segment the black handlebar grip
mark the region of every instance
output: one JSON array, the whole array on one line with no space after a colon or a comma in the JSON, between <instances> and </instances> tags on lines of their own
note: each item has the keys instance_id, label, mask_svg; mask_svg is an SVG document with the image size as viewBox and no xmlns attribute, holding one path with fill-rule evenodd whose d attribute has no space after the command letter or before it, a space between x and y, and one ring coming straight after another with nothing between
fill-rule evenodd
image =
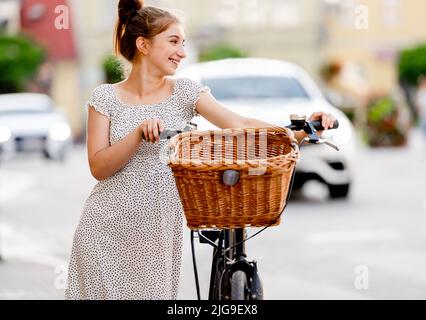
<instances>
[{"instance_id":1,"label":"black handlebar grip","mask_svg":"<svg viewBox=\"0 0 426 320\"><path fill-rule=\"evenodd\" d=\"M311 123L315 129L320 131L324 130L324 129L321 123L321 120L313 120L315 121L311 121ZM339 121L336 119L333 124L333 127L329 129L337 129L339 126Z\"/></svg>"}]
</instances>

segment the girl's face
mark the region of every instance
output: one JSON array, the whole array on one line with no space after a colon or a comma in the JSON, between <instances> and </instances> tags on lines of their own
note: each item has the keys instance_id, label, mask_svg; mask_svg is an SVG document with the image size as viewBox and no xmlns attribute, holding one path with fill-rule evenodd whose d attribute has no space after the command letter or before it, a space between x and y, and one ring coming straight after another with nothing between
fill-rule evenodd
<instances>
[{"instance_id":1,"label":"girl's face","mask_svg":"<svg viewBox=\"0 0 426 320\"><path fill-rule=\"evenodd\" d=\"M174 75L182 59L186 58L186 54L184 49L185 41L185 34L182 25L176 23L171 25L167 30L157 35L149 43L146 56L155 68L163 75Z\"/></svg>"}]
</instances>

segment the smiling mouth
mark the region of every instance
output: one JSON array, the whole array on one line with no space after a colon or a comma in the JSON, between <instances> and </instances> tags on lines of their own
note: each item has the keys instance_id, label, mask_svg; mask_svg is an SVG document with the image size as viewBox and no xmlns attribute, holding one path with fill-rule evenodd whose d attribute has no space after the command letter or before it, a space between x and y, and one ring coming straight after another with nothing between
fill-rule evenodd
<instances>
[{"instance_id":1,"label":"smiling mouth","mask_svg":"<svg viewBox=\"0 0 426 320\"><path fill-rule=\"evenodd\" d=\"M175 60L171 58L168 59L175 64L177 67L179 65L179 61Z\"/></svg>"}]
</instances>

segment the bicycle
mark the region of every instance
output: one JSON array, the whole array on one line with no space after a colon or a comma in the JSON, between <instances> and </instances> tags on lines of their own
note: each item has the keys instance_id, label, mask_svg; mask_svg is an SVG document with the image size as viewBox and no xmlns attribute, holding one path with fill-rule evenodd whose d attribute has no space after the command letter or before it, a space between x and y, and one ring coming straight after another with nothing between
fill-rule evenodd
<instances>
[{"instance_id":1,"label":"bicycle","mask_svg":"<svg viewBox=\"0 0 426 320\"><path fill-rule=\"evenodd\" d=\"M264 227L253 235L247 238L245 228L214 230L191 230L191 247L195 280L198 300L200 300L200 291L197 267L196 262L194 244L195 234L197 233L200 243L212 245L213 251L208 300L263 300L263 286L258 272L256 260L248 261L245 249L245 242L254 237L272 225L272 224ZM339 147L328 140L320 138L317 133L317 130L324 130L320 121L306 121L306 116L296 115L290 117L291 123L287 128L293 131L305 131L307 135L301 143L306 142L310 144L325 144L339 151ZM192 123L188 123L186 127L182 130L165 129L160 135L161 140L169 139L178 134L184 132L196 130L197 126ZM239 182L239 172L235 170L225 170L222 176L222 181L225 185L232 186ZM287 196L286 204L291 194L295 171L293 171L291 178L290 186ZM339 124L336 119L332 129L338 128ZM280 215L285 211L285 205Z\"/></svg>"}]
</instances>

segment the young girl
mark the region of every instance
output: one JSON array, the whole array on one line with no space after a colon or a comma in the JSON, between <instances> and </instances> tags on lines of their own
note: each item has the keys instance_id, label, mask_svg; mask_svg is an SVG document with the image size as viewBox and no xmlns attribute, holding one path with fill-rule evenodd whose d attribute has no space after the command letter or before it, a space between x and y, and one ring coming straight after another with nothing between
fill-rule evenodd
<instances>
[{"instance_id":1,"label":"young girl","mask_svg":"<svg viewBox=\"0 0 426 320\"><path fill-rule=\"evenodd\" d=\"M183 212L178 192L171 169L160 161L159 153L165 142L159 141L159 133L166 127L181 129L198 113L219 128L240 128L274 126L267 123L235 114L217 102L207 89L196 82L185 78L172 78L182 59L186 57L184 48L185 36L183 28L177 17L167 11L154 7L144 7L142 1L132 0L120 0L118 7L118 19L115 37L115 50L133 64L129 77L118 84L104 84L95 88L88 102L88 130L87 143L88 157L91 173L98 181L85 203L80 222L75 233L69 269L66 299L176 299L180 272L183 231ZM325 128L331 127L334 120L332 116L319 112L313 114L309 120L321 119ZM298 134L298 140L303 139L303 134Z\"/></svg>"}]
</instances>

